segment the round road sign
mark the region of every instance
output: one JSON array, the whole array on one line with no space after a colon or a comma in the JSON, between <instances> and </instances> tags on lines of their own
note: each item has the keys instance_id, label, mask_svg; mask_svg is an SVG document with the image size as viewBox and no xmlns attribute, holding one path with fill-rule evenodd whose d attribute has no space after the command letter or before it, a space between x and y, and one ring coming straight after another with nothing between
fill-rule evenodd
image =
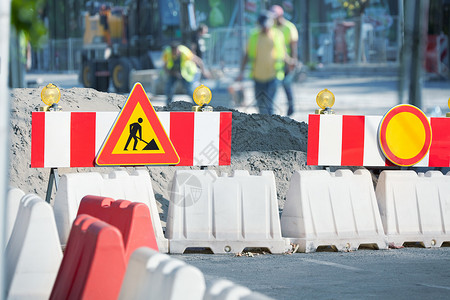
<instances>
[{"instance_id":1,"label":"round road sign","mask_svg":"<svg viewBox=\"0 0 450 300\"><path fill-rule=\"evenodd\" d=\"M378 135L380 147L386 158L396 165L403 166L411 166L421 161L425 156L429 150L432 138L432 133L430 124L424 113L418 108L414 106L406 104L402 104L391 108L385 115L381 121Z\"/></svg>"}]
</instances>

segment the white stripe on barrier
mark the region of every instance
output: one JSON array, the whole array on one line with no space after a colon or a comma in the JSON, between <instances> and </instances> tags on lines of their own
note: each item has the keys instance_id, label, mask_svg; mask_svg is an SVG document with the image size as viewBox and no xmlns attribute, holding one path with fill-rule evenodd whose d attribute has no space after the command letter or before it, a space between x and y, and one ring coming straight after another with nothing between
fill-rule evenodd
<instances>
[{"instance_id":1,"label":"white stripe on barrier","mask_svg":"<svg viewBox=\"0 0 450 300\"><path fill-rule=\"evenodd\" d=\"M195 123L194 128L197 128L194 132L194 165L219 165L219 144L220 136L216 133L220 132L220 113L216 112L211 112L197 115L194 121ZM204 136L210 136L213 138L210 140L206 140L202 138Z\"/></svg>"},{"instance_id":2,"label":"white stripe on barrier","mask_svg":"<svg viewBox=\"0 0 450 300\"><path fill-rule=\"evenodd\" d=\"M331 115L326 118L320 118L319 151L319 165L341 165L342 139L342 116Z\"/></svg>"},{"instance_id":3,"label":"white stripe on barrier","mask_svg":"<svg viewBox=\"0 0 450 300\"><path fill-rule=\"evenodd\" d=\"M188 247L202 247L209 248L215 253L237 253L248 247L266 248L273 253L284 253L287 246L281 236L274 175L268 171L262 172L260 176L250 176L247 171L236 171L232 177L217 177L215 171L187 170L178 170L174 177L168 214L166 235L169 240L169 253L183 253Z\"/></svg>"},{"instance_id":4,"label":"white stripe on barrier","mask_svg":"<svg viewBox=\"0 0 450 300\"><path fill-rule=\"evenodd\" d=\"M169 135L170 137L170 112L158 112L157 115L168 137Z\"/></svg>"},{"instance_id":5,"label":"white stripe on barrier","mask_svg":"<svg viewBox=\"0 0 450 300\"><path fill-rule=\"evenodd\" d=\"M354 174L349 170L339 170L333 173L322 170L310 170L306 171L296 171L291 179L286 201L281 218L281 225L283 237L290 238L291 242L299 245L299 252L315 252L319 246L334 245L339 251L350 250L356 250L362 244L376 245L380 249L387 249L387 244L383 229L370 173L366 170L357 170Z\"/></svg>"},{"instance_id":6,"label":"white stripe on barrier","mask_svg":"<svg viewBox=\"0 0 450 300\"><path fill-rule=\"evenodd\" d=\"M95 144L95 154L98 154L99 151L102 146L106 136L107 136L111 128L111 124L113 124L119 114L116 112L98 112L96 113Z\"/></svg>"},{"instance_id":7,"label":"white stripe on barrier","mask_svg":"<svg viewBox=\"0 0 450 300\"><path fill-rule=\"evenodd\" d=\"M51 113L46 114L45 123L45 150L44 156L45 166L64 167L70 165L70 133L70 112L60 112L55 114Z\"/></svg>"},{"instance_id":8,"label":"white stripe on barrier","mask_svg":"<svg viewBox=\"0 0 450 300\"><path fill-rule=\"evenodd\" d=\"M380 150L378 146L378 129L380 122L382 118L381 116L365 116L364 139L364 147L363 166L385 166L385 161L384 156Z\"/></svg>"},{"instance_id":9,"label":"white stripe on barrier","mask_svg":"<svg viewBox=\"0 0 450 300\"><path fill-rule=\"evenodd\" d=\"M168 242L165 238L162 229L157 206L153 191L151 179L147 171L141 170L135 170L130 175L125 171L114 171L107 175L94 172L84 173L74 173L66 174L61 177L59 187L55 197L54 205L55 217L58 229L59 236L62 244L66 244L70 231L71 225L76 216L81 199L87 195L93 195L144 203L149 207L152 223L159 249L162 252L168 252Z\"/></svg>"},{"instance_id":10,"label":"white stripe on barrier","mask_svg":"<svg viewBox=\"0 0 450 300\"><path fill-rule=\"evenodd\" d=\"M62 258L62 254L53 213L51 206L36 195L30 194L22 198L13 231L5 251L6 272L5 281L7 299L48 299L50 295Z\"/></svg>"},{"instance_id":11,"label":"white stripe on barrier","mask_svg":"<svg viewBox=\"0 0 450 300\"><path fill-rule=\"evenodd\" d=\"M450 242L450 173L444 176L440 171L429 171L425 174L421 173L418 174L413 171L384 171L380 174L376 190L377 198L384 227L389 243L399 246L406 242L420 242L426 247L437 247L441 246L443 242Z\"/></svg>"}]
</instances>

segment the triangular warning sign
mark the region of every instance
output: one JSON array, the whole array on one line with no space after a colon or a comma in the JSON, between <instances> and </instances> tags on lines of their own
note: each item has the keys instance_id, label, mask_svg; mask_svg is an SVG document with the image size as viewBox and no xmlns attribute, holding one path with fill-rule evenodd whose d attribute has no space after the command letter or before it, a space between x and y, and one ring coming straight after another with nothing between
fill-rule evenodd
<instances>
[{"instance_id":1,"label":"triangular warning sign","mask_svg":"<svg viewBox=\"0 0 450 300\"><path fill-rule=\"evenodd\" d=\"M163 127L141 84L136 83L103 144L96 159L96 164L101 166L116 165L151 165L178 164L180 159Z\"/></svg>"}]
</instances>

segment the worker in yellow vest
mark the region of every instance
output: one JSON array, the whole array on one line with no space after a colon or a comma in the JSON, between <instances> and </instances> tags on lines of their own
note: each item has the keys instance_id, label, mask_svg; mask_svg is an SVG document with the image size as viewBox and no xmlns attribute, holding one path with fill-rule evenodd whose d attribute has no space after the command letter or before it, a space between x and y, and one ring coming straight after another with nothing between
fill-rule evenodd
<instances>
[{"instance_id":1,"label":"worker in yellow vest","mask_svg":"<svg viewBox=\"0 0 450 300\"><path fill-rule=\"evenodd\" d=\"M193 86L194 79L199 67L202 73L207 77L209 77L208 73L205 71L203 63L201 59L185 46L180 44L177 42L172 42L170 46L165 48L162 58L164 65L164 69L168 76L165 88L165 93L167 97L167 105L171 102L173 97L175 84L179 79L182 83L184 88L188 96L192 97L193 91Z\"/></svg>"},{"instance_id":2,"label":"worker in yellow vest","mask_svg":"<svg viewBox=\"0 0 450 300\"><path fill-rule=\"evenodd\" d=\"M273 18L271 12L265 12L258 17L258 28L251 32L247 45L247 49L241 64L240 72L237 79L238 81L242 80L245 67L248 61L251 65L251 72L250 76L254 81L255 96L260 114L274 114L274 98L279 83L284 77L284 68L286 56L286 52L283 34L277 29L273 27Z\"/></svg>"},{"instance_id":3,"label":"worker in yellow vest","mask_svg":"<svg viewBox=\"0 0 450 300\"><path fill-rule=\"evenodd\" d=\"M275 19L275 27L283 33L285 41L287 53L291 58L290 62L285 66L285 77L282 82L283 87L285 91L288 102L288 110L287 115L290 116L294 113L294 99L291 85L294 77L295 68L298 62L297 60L298 54L297 47L298 41L298 32L296 26L291 22L284 18L284 11L282 7L278 5L274 5L271 7L271 11L274 15Z\"/></svg>"}]
</instances>

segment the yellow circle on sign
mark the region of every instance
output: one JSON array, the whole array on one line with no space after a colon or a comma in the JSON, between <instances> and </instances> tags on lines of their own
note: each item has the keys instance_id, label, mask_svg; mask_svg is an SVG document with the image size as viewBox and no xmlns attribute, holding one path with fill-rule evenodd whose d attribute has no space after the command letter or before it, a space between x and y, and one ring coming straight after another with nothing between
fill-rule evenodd
<instances>
[{"instance_id":1,"label":"yellow circle on sign","mask_svg":"<svg viewBox=\"0 0 450 300\"><path fill-rule=\"evenodd\" d=\"M423 123L421 121L416 115L408 112L402 112L394 116L387 125L386 134L386 141L393 154L403 159L409 159L415 157L420 152L424 145L426 138L426 134Z\"/></svg>"}]
</instances>

